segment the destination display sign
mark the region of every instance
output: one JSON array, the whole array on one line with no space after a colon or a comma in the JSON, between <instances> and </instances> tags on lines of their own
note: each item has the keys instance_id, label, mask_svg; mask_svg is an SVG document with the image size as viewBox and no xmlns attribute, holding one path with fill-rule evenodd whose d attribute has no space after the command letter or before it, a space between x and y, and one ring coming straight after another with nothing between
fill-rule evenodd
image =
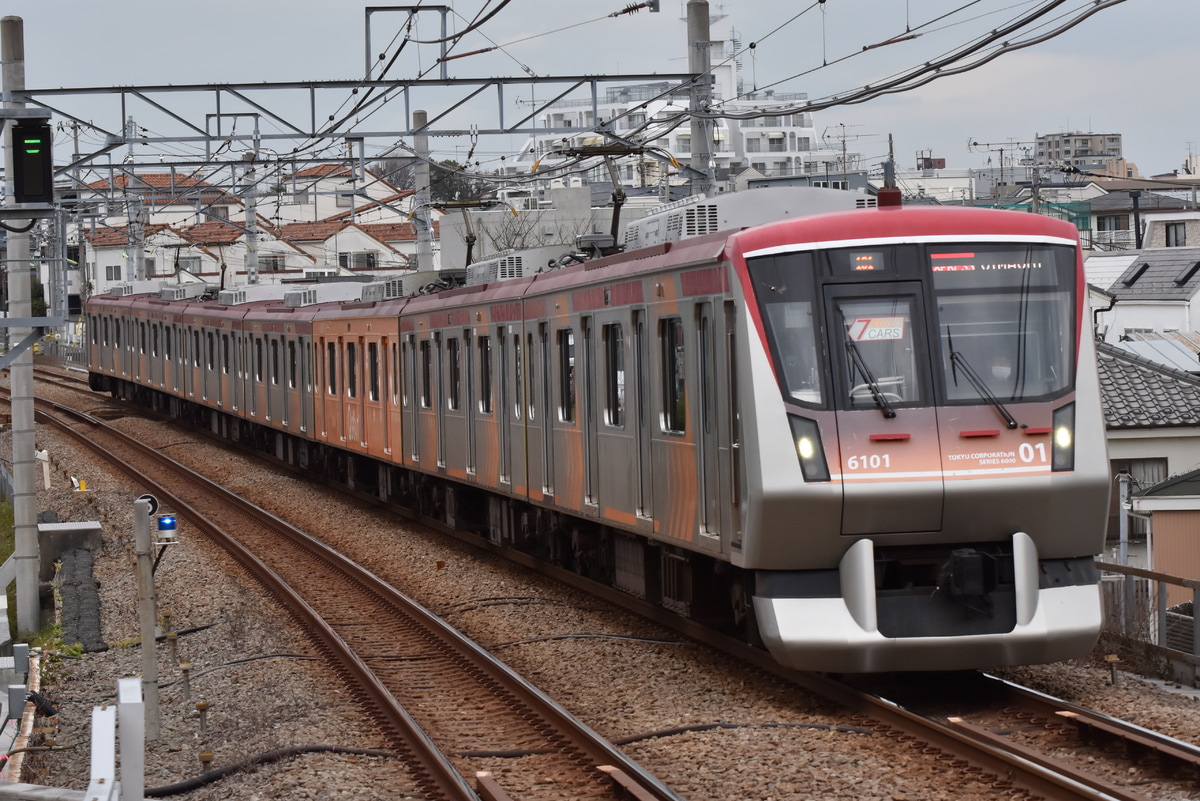
<instances>
[{"instance_id":1,"label":"destination display sign","mask_svg":"<svg viewBox=\"0 0 1200 801\"><path fill-rule=\"evenodd\" d=\"M973 252L955 252L951 253L930 253L930 268L932 272L996 272L1041 270L1044 266L1042 260L1011 258L1017 254L996 253L978 254Z\"/></svg>"}]
</instances>

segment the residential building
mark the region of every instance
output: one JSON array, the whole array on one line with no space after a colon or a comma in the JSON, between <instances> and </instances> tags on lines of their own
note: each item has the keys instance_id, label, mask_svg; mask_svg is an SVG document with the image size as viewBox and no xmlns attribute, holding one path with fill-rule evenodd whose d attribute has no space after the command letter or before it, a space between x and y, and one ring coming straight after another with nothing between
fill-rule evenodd
<instances>
[{"instance_id":1,"label":"residential building","mask_svg":"<svg viewBox=\"0 0 1200 801\"><path fill-rule=\"evenodd\" d=\"M1087 133L1076 131L1065 133L1036 135L1035 161L1039 166L1068 167L1116 178L1132 178L1137 176L1136 166L1126 162L1124 158L1121 133Z\"/></svg>"}]
</instances>

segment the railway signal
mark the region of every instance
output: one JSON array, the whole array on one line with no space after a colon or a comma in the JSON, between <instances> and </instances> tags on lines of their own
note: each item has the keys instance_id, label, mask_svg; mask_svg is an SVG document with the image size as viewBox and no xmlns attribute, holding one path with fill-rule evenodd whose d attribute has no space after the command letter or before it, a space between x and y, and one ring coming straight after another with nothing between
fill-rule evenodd
<instances>
[{"instance_id":1,"label":"railway signal","mask_svg":"<svg viewBox=\"0 0 1200 801\"><path fill-rule=\"evenodd\" d=\"M52 140L51 127L47 124L14 124L12 131L14 199L18 203L49 203L53 202Z\"/></svg>"}]
</instances>

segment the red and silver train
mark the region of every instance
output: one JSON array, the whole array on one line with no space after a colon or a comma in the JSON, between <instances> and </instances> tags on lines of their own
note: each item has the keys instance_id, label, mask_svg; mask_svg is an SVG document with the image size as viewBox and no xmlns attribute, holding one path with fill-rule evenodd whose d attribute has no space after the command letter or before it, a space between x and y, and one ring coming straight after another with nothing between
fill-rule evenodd
<instances>
[{"instance_id":1,"label":"red and silver train","mask_svg":"<svg viewBox=\"0 0 1200 801\"><path fill-rule=\"evenodd\" d=\"M1048 662L1087 654L1099 632L1101 617L1095 555L1102 550L1109 483L1100 400L1078 237L1072 225L1032 214L940 207L853 208L855 195L829 190L757 190L674 206L628 226L626 251L528 275L405 298L390 285L246 286L219 292L160 282L124 285L87 302L92 387L164 410L294 463L556 563L764 644L778 661L795 668L839 672L954 669Z\"/></svg>"}]
</instances>

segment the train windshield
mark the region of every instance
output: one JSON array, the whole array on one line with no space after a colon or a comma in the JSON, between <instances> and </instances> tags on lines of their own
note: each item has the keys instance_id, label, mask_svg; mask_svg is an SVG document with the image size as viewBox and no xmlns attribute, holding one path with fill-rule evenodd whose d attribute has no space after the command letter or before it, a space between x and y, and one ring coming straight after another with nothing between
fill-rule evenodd
<instances>
[{"instance_id":1,"label":"train windshield","mask_svg":"<svg viewBox=\"0 0 1200 801\"><path fill-rule=\"evenodd\" d=\"M812 404L823 404L822 383L823 370L818 349L812 252L755 258L750 265L755 291L767 330L773 358L785 394L796 401Z\"/></svg>"},{"instance_id":2,"label":"train windshield","mask_svg":"<svg viewBox=\"0 0 1200 801\"><path fill-rule=\"evenodd\" d=\"M1055 396L1071 388L1075 355L1075 251L1069 247L1044 245L958 245L928 248L926 255L937 309L931 316L936 329L944 391L947 402L978 403L985 390L1003 402Z\"/></svg>"}]
</instances>

